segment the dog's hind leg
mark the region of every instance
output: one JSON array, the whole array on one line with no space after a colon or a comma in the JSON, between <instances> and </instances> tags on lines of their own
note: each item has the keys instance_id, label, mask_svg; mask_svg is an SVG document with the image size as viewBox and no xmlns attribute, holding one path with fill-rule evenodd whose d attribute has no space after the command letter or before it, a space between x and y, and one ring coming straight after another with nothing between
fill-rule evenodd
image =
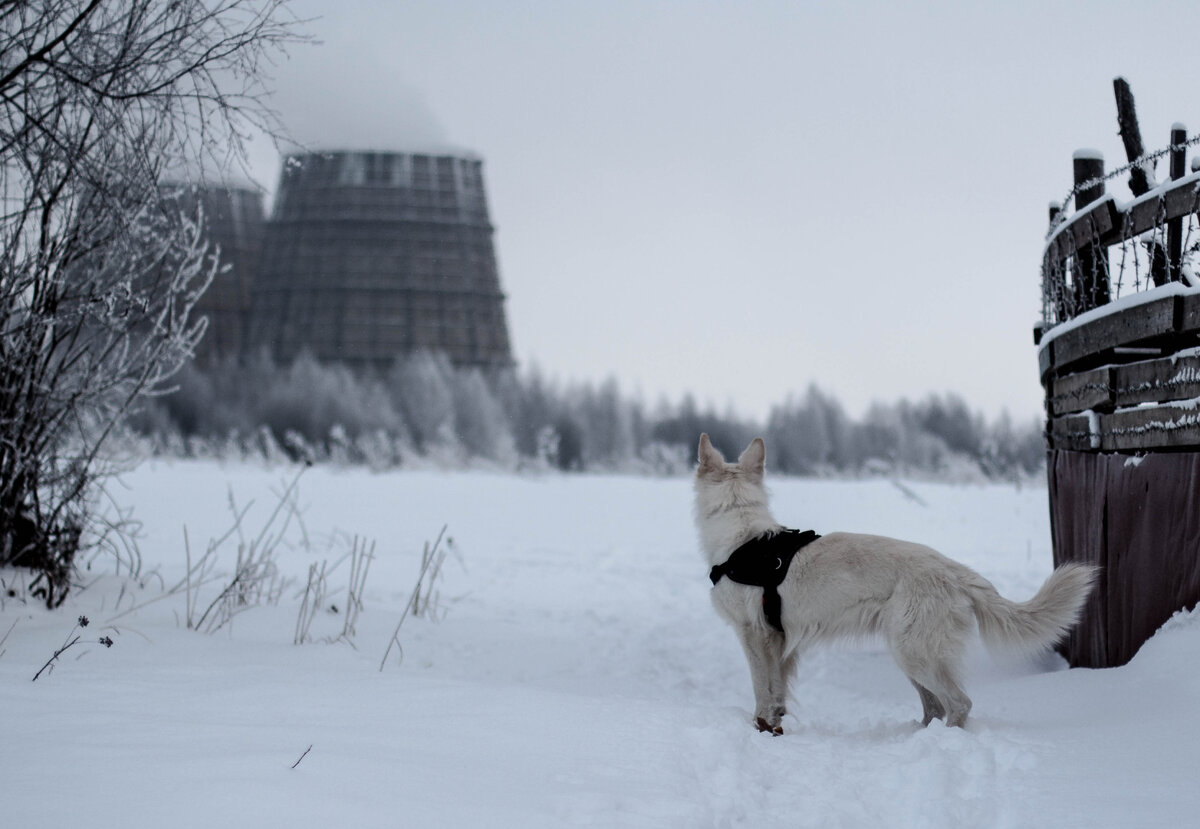
<instances>
[{"instance_id":1,"label":"dog's hind leg","mask_svg":"<svg viewBox=\"0 0 1200 829\"><path fill-rule=\"evenodd\" d=\"M918 682L909 677L910 681L916 689L921 699L923 711L922 726L928 726L933 719L942 719L945 715L945 710L938 698L930 691Z\"/></svg>"},{"instance_id":2,"label":"dog's hind leg","mask_svg":"<svg viewBox=\"0 0 1200 829\"><path fill-rule=\"evenodd\" d=\"M962 689L958 683L955 670L950 666L944 663L934 667L932 687L946 711L945 722L947 726L956 727L963 727L972 706L972 701Z\"/></svg>"},{"instance_id":3,"label":"dog's hind leg","mask_svg":"<svg viewBox=\"0 0 1200 829\"><path fill-rule=\"evenodd\" d=\"M924 712L923 725L928 725L932 719L943 715L947 726L963 727L973 703L960 686L954 668L945 661L932 665L925 661L902 653L896 653L897 662L921 695ZM927 699L927 693L934 699Z\"/></svg>"},{"instance_id":4,"label":"dog's hind leg","mask_svg":"<svg viewBox=\"0 0 1200 829\"><path fill-rule=\"evenodd\" d=\"M940 647L931 646L928 642L909 637L900 637L892 642L892 651L898 665L917 689L921 697L923 708L923 724L927 725L934 718L943 717L947 726L963 726L972 705L971 700L961 688L957 675L958 648L956 642L943 640L939 643Z\"/></svg>"},{"instance_id":5,"label":"dog's hind leg","mask_svg":"<svg viewBox=\"0 0 1200 829\"><path fill-rule=\"evenodd\" d=\"M947 726L963 727L972 705L971 700L962 689L958 677L965 640L970 630L969 610L940 584L933 583L911 593L905 601L896 603L900 623L888 634L890 647L898 665L917 688L922 700L924 725L941 714ZM942 600L935 601L940 591ZM934 700L926 699L927 692Z\"/></svg>"}]
</instances>

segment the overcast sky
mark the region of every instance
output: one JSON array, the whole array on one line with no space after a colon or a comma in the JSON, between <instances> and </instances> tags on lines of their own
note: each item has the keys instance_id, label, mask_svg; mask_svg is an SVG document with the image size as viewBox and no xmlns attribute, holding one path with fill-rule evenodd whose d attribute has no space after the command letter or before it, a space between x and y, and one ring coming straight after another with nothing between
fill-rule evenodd
<instances>
[{"instance_id":1,"label":"overcast sky","mask_svg":"<svg viewBox=\"0 0 1200 829\"><path fill-rule=\"evenodd\" d=\"M755 417L814 382L859 415L870 402L953 390L987 414L1034 418L1042 401L1031 329L1040 313L1039 263L1048 202L1070 190L1072 151L1096 146L1114 167L1122 162L1111 80L1123 74L1132 85L1147 147L1161 147L1175 120L1200 129L1193 4L1167 3L626 2L302 0L294 5L322 44L296 47L276 71L277 107L297 138L313 146L388 149L464 148L482 156L512 340L518 361L560 381L616 379L651 404L691 391L699 401ZM253 159L263 185L275 187L278 159L260 146Z\"/></svg>"}]
</instances>

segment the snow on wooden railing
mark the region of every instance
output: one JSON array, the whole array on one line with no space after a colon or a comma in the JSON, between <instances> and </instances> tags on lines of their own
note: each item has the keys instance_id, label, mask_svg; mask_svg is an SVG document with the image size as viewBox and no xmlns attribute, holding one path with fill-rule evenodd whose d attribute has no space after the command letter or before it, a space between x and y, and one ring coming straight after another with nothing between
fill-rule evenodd
<instances>
[{"instance_id":1,"label":"snow on wooden railing","mask_svg":"<svg viewBox=\"0 0 1200 829\"><path fill-rule=\"evenodd\" d=\"M1200 134L1189 139L1182 123L1172 125L1168 147L1152 153L1145 152L1130 86L1122 77L1114 79L1119 129L1129 163L1106 174L1103 155L1095 150L1078 150L1073 157L1074 186L1064 199L1050 205L1050 222L1042 259L1043 318L1035 330L1035 340L1056 326L1128 294L1176 283L1200 287L1200 157L1192 160L1190 175L1187 171L1187 149L1200 143ZM1122 201L1107 188L1127 173L1130 199ZM1157 161L1168 160L1168 178L1156 180Z\"/></svg>"},{"instance_id":2,"label":"snow on wooden railing","mask_svg":"<svg viewBox=\"0 0 1200 829\"><path fill-rule=\"evenodd\" d=\"M1123 295L1173 283L1200 287L1200 157L1193 158L1193 171L1185 174L1186 148L1200 142L1200 135L1188 140L1184 128L1177 124L1172 130L1171 145L1158 155L1169 155L1171 178L1161 183L1148 182L1151 188L1125 202L1106 192L1106 183L1122 173L1136 170L1144 175L1144 158L1105 176L1103 158L1097 151L1077 151L1074 160L1076 186L1071 193L1077 209L1069 216L1056 204L1051 206L1051 226L1044 246L1042 263L1043 319L1036 335Z\"/></svg>"},{"instance_id":3,"label":"snow on wooden railing","mask_svg":"<svg viewBox=\"0 0 1200 829\"><path fill-rule=\"evenodd\" d=\"M1125 452L1200 446L1200 245L1200 155L1187 173L1187 149L1200 143L1200 135L1189 139L1183 124L1172 125L1169 146L1155 153L1144 152L1129 86L1119 77L1114 83L1121 134L1130 163L1106 174L1103 156L1095 150L1079 150L1073 157L1074 186L1062 205L1073 205L1072 211L1053 203L1042 259L1043 319L1034 332L1047 407L1047 439L1051 449ZM1108 190L1128 173L1128 198ZM1155 180L1156 162L1169 160L1167 179Z\"/></svg>"}]
</instances>

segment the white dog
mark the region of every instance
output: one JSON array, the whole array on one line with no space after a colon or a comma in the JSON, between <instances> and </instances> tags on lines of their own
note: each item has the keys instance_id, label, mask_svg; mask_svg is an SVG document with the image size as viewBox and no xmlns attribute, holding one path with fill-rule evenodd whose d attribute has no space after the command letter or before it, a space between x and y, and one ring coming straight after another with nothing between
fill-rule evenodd
<instances>
[{"instance_id":1,"label":"white dog","mask_svg":"<svg viewBox=\"0 0 1200 829\"><path fill-rule=\"evenodd\" d=\"M963 726L972 704L960 685L960 663L974 617L984 642L1029 653L1053 645L1076 622L1097 573L1093 567L1068 563L1055 570L1032 599L1019 603L1003 598L981 575L925 546L885 537L837 532L821 536L786 531L771 515L763 480L765 449L761 438L754 439L735 464L728 463L702 434L695 480L695 514L701 545L712 569L712 599L717 612L735 628L746 654L756 698L755 724L758 729L780 735L789 680L802 652L812 643L846 636L883 635L897 663L919 693L923 708L923 726L940 717L950 726ZM779 600L773 586L761 587L754 575L776 570ZM773 600L778 629L770 619Z\"/></svg>"}]
</instances>

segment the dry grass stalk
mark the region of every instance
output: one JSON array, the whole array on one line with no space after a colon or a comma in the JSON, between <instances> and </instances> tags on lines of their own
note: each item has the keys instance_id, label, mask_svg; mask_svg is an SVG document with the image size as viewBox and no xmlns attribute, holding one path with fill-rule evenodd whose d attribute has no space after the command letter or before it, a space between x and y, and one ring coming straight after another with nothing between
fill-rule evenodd
<instances>
[{"instance_id":1,"label":"dry grass stalk","mask_svg":"<svg viewBox=\"0 0 1200 829\"><path fill-rule=\"evenodd\" d=\"M418 616L429 611L431 596L436 607L436 597L433 593L434 581L439 573L447 552L439 549L448 527L444 524L431 548L428 542L424 545L421 568L411 596L392 635L380 665L382 671L394 644L399 650L401 661L403 657L403 649L399 642L398 637L401 627L410 613Z\"/></svg>"}]
</instances>

